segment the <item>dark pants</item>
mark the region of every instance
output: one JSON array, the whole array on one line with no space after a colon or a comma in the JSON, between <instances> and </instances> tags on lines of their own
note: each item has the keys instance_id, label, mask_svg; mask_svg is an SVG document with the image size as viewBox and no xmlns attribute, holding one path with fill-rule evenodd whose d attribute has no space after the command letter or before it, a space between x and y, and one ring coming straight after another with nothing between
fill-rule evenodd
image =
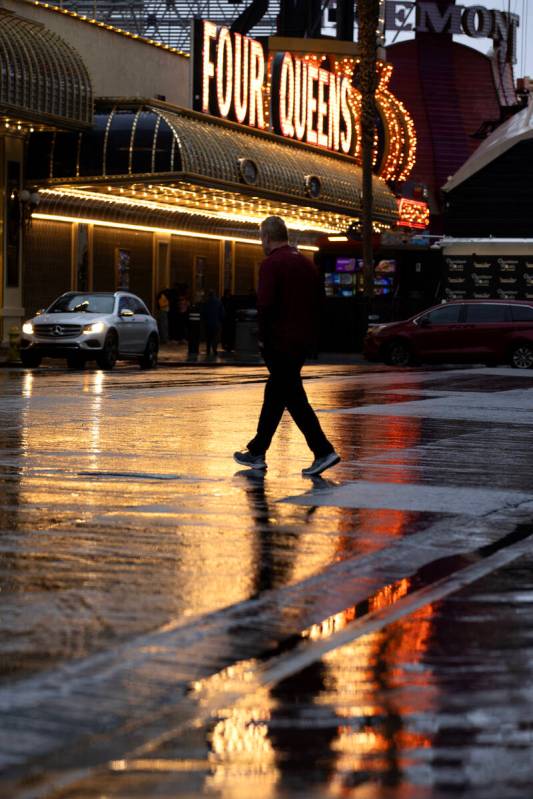
<instances>
[{"instance_id":1,"label":"dark pants","mask_svg":"<svg viewBox=\"0 0 533 799\"><path fill-rule=\"evenodd\" d=\"M301 370L305 360L304 356L276 353L263 353L266 365L270 373L265 388L263 404L258 424L256 436L248 443L248 450L253 454L264 454L270 445L285 409L289 411L294 421L303 434L309 447L317 458L333 452L333 447L324 434L317 417L309 403L301 379Z\"/></svg>"},{"instance_id":2,"label":"dark pants","mask_svg":"<svg viewBox=\"0 0 533 799\"><path fill-rule=\"evenodd\" d=\"M216 355L217 353L219 329L218 327L212 327L208 325L206 327L206 353L209 357L210 354Z\"/></svg>"},{"instance_id":3,"label":"dark pants","mask_svg":"<svg viewBox=\"0 0 533 799\"><path fill-rule=\"evenodd\" d=\"M163 344L167 343L169 339L169 315L167 310L160 310L158 316L158 327L159 331L160 343Z\"/></svg>"}]
</instances>

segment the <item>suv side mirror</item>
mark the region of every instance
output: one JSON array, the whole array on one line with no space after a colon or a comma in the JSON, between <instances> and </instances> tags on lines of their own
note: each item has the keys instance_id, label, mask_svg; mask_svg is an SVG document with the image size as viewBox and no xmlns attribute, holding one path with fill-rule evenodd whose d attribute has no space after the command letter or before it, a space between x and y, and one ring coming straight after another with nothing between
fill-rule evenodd
<instances>
[{"instance_id":1,"label":"suv side mirror","mask_svg":"<svg viewBox=\"0 0 533 799\"><path fill-rule=\"evenodd\" d=\"M134 314L133 310L126 308L125 308L120 311L120 317L126 318L130 318L134 316Z\"/></svg>"},{"instance_id":2,"label":"suv side mirror","mask_svg":"<svg viewBox=\"0 0 533 799\"><path fill-rule=\"evenodd\" d=\"M427 327L431 326L431 322L429 318L430 317L424 316L419 321L419 326L422 327Z\"/></svg>"}]
</instances>

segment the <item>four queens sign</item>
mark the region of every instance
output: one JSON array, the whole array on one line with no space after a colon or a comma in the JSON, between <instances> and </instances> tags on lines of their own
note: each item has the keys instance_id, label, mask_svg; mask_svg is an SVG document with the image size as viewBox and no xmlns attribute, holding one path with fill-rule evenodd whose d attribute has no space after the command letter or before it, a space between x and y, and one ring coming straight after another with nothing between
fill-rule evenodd
<instances>
[{"instance_id":1,"label":"four queens sign","mask_svg":"<svg viewBox=\"0 0 533 799\"><path fill-rule=\"evenodd\" d=\"M258 129L265 130L289 139L359 159L361 150L361 95L357 79L359 64L355 50L350 54L327 51L266 52L260 42L209 22L195 19L193 43L193 108L198 111ZM411 117L399 99L388 88L394 66L378 59L376 67L376 136L374 154L376 173L385 180L405 180L414 165L416 150L416 135ZM239 166L241 179L252 185L257 179L250 161L242 158ZM317 196L320 190L316 183L310 180L306 190L310 196Z\"/></svg>"},{"instance_id":2,"label":"four queens sign","mask_svg":"<svg viewBox=\"0 0 533 799\"><path fill-rule=\"evenodd\" d=\"M270 85L270 129L280 135L347 154L352 153L355 145L353 117L349 107L349 97L352 85L350 77L321 68L310 60L288 53L278 54L271 62L271 74L267 74L267 61L262 45L257 41L206 21L195 21L194 36L194 66L193 107L197 110L261 129L268 127L265 117L265 100Z\"/></svg>"}]
</instances>

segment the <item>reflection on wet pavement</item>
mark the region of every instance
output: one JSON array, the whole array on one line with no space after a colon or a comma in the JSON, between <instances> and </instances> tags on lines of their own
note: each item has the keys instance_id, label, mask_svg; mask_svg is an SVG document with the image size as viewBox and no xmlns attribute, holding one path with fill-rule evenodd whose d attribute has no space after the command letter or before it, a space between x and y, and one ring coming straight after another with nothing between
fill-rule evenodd
<instances>
[{"instance_id":1,"label":"reflection on wet pavement","mask_svg":"<svg viewBox=\"0 0 533 799\"><path fill-rule=\"evenodd\" d=\"M0 707L4 720L0 760L11 796L25 796L22 778L34 772L33 796L51 796L61 783L61 797L133 796L314 797L435 797L459 790L476 797L518 798L533 781L529 752L532 724L529 541L480 579L408 606L419 587L417 575L424 569L429 587L443 578L436 565L448 557L452 574L477 561L476 552L498 541L532 516L533 378L502 369L384 371L311 366L308 393L343 461L314 484L299 475L310 459L303 440L289 420L284 420L270 454L266 476L236 469L230 455L253 433L264 380L262 369L163 371L146 376L130 370L113 372L0 371L1 490ZM403 618L383 615L380 629L365 628L349 641L350 629L406 602Z\"/></svg>"}]
</instances>

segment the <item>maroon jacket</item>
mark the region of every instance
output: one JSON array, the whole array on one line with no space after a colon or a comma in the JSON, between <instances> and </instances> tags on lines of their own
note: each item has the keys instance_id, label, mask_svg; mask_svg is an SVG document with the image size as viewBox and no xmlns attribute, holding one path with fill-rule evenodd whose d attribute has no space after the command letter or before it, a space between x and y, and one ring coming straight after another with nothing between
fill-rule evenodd
<instances>
[{"instance_id":1,"label":"maroon jacket","mask_svg":"<svg viewBox=\"0 0 533 799\"><path fill-rule=\"evenodd\" d=\"M291 246L287 245L274 250L260 265L257 303L259 328L259 339L266 349L290 354L303 355L316 352L318 329L318 318L322 292L318 268L308 259Z\"/></svg>"}]
</instances>

